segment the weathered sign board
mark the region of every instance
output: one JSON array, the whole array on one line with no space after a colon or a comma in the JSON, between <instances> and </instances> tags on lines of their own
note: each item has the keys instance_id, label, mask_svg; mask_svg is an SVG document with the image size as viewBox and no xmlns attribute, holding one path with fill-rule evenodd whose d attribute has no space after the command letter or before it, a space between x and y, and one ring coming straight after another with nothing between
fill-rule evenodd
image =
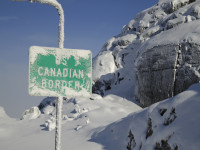
<instances>
[{"instance_id":1,"label":"weathered sign board","mask_svg":"<svg viewBox=\"0 0 200 150\"><path fill-rule=\"evenodd\" d=\"M87 50L66 49L62 49L49 47L45 47L31 46L29 52L29 94L35 96L61 96L69 98L78 97L89 97L91 94L92 65L92 56L91 51Z\"/></svg>"}]
</instances>

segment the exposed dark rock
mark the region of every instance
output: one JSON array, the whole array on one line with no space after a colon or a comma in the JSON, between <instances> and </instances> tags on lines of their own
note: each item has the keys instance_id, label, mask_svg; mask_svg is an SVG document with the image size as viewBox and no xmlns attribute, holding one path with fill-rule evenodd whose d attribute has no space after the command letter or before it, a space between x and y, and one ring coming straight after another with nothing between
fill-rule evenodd
<instances>
[{"instance_id":1,"label":"exposed dark rock","mask_svg":"<svg viewBox=\"0 0 200 150\"><path fill-rule=\"evenodd\" d=\"M132 150L136 145L136 142L133 134L131 130L129 132L128 139L129 137L129 141L127 147L128 150Z\"/></svg>"},{"instance_id":2,"label":"exposed dark rock","mask_svg":"<svg viewBox=\"0 0 200 150\"><path fill-rule=\"evenodd\" d=\"M163 116L167 110L168 109L162 108L164 109L160 109L159 112L161 116Z\"/></svg>"},{"instance_id":3,"label":"exposed dark rock","mask_svg":"<svg viewBox=\"0 0 200 150\"><path fill-rule=\"evenodd\" d=\"M155 147L154 149L157 150L178 150L178 146L176 144L175 147L173 147L169 145L168 141L171 137L173 134L167 137L165 138L167 139L163 139L159 142L156 142Z\"/></svg>"},{"instance_id":4,"label":"exposed dark rock","mask_svg":"<svg viewBox=\"0 0 200 150\"><path fill-rule=\"evenodd\" d=\"M42 110L44 107L49 106L47 105L54 106L55 108L56 103L56 99L58 98L55 97L48 97L42 100L42 101L38 106L39 110Z\"/></svg>"},{"instance_id":5,"label":"exposed dark rock","mask_svg":"<svg viewBox=\"0 0 200 150\"><path fill-rule=\"evenodd\" d=\"M152 125L152 121L150 117L148 120L148 125L146 133L146 139L152 135L153 133Z\"/></svg>"},{"instance_id":6,"label":"exposed dark rock","mask_svg":"<svg viewBox=\"0 0 200 150\"><path fill-rule=\"evenodd\" d=\"M174 122L174 121L177 117L175 110L175 108L172 108L172 109L168 118L165 119L164 125L167 126L173 122Z\"/></svg>"},{"instance_id":7,"label":"exposed dark rock","mask_svg":"<svg viewBox=\"0 0 200 150\"><path fill-rule=\"evenodd\" d=\"M147 106L151 105L151 104L159 101L173 96L185 90L190 86L195 83L199 83L199 76L200 68L198 67L200 63L200 45L193 43L185 42L178 45L171 44L165 45L160 45L148 50L144 52L138 60L136 67L137 68L136 75L136 86L135 91L136 97L142 105Z\"/></svg>"},{"instance_id":8,"label":"exposed dark rock","mask_svg":"<svg viewBox=\"0 0 200 150\"><path fill-rule=\"evenodd\" d=\"M92 92L97 94L101 94L99 95L104 96L104 90L101 88L104 88L104 83L100 81L96 81L92 87Z\"/></svg>"}]
</instances>

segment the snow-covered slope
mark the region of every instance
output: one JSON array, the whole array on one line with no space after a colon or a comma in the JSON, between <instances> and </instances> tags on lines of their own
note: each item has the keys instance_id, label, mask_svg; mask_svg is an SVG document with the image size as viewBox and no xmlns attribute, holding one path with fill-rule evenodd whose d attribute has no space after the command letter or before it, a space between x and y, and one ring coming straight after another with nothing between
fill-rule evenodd
<instances>
[{"instance_id":1,"label":"snow-covered slope","mask_svg":"<svg viewBox=\"0 0 200 150\"><path fill-rule=\"evenodd\" d=\"M103 98L101 96L95 95L90 99L78 98L80 99L72 99L68 101L64 101L62 127L62 149L103 150L121 150L125 149L132 150L184 150L199 150L200 144L200 116L199 112L200 104L200 84L194 85L186 91L174 97L161 102L159 102L143 110L133 103L123 98L113 95L109 95ZM8 117L2 107L0 110L0 149L5 150L28 150L42 149L54 150L54 143L55 113L50 104L42 108L44 111L37 119L27 120L17 120ZM54 101L53 98L50 100Z\"/></svg>"},{"instance_id":2,"label":"snow-covered slope","mask_svg":"<svg viewBox=\"0 0 200 150\"><path fill-rule=\"evenodd\" d=\"M113 95L109 95L103 98L101 96L93 94L90 99L84 98L72 99L68 101L64 101L63 109L62 130L62 149L67 149L76 150L80 149L85 150L101 150L103 149L101 145L97 143L91 142L91 137L93 133L99 131L100 127L105 126L126 116L130 113L136 111L141 110L141 108L135 104L123 98ZM28 115L25 119L21 120L12 119L5 115L2 107L0 107L0 150L54 150L55 129L55 108L53 105L55 98L48 98L41 102L44 104L47 102L50 105L43 105L44 107L40 109L42 113L36 120L29 116L35 111L26 111ZM50 101L53 103L49 103Z\"/></svg>"},{"instance_id":3,"label":"snow-covered slope","mask_svg":"<svg viewBox=\"0 0 200 150\"><path fill-rule=\"evenodd\" d=\"M159 102L145 109L135 113L131 114L127 117L123 119L118 122L113 123L105 128L93 135L93 141L97 142L104 145L105 149L114 150L120 150L124 149L132 150L188 150L199 150L200 146L200 115L199 111L200 105L200 84L195 84L186 91L181 93L174 97L161 102Z\"/></svg>"},{"instance_id":4,"label":"snow-covered slope","mask_svg":"<svg viewBox=\"0 0 200 150\"><path fill-rule=\"evenodd\" d=\"M91 98L64 99L62 123L62 149L103 150L121 150L125 149L132 150L149 150L153 149L162 150L199 150L200 144L200 114L198 113L200 106L200 84L194 85L185 92L180 93L194 83L199 82L200 56L200 44L199 40L200 30L199 26L200 22L200 0L160 0L158 4L140 13L123 28L120 34L110 39L103 47L98 56L93 59L93 91L105 96L93 94ZM41 102L39 106L26 110L23 114L21 120L17 119L13 119L6 115L4 109L0 106L0 150L17 150L54 149L55 109L55 97L48 97ZM181 94L157 103L147 108L143 109L134 103L134 96L145 106L168 97L174 96L177 92Z\"/></svg>"},{"instance_id":5,"label":"snow-covered slope","mask_svg":"<svg viewBox=\"0 0 200 150\"><path fill-rule=\"evenodd\" d=\"M93 80L94 82L93 91L102 95L106 95L108 93L112 93L123 96L131 97L135 97L142 105L147 106L158 101L168 98L181 92L188 88L191 85L199 82L200 77L199 73L200 57L200 41L199 43L200 31L199 25L200 23L200 0L159 0L158 4L136 15L134 19L130 21L128 25L124 26L120 34L107 41L98 55L93 61Z\"/></svg>"}]
</instances>

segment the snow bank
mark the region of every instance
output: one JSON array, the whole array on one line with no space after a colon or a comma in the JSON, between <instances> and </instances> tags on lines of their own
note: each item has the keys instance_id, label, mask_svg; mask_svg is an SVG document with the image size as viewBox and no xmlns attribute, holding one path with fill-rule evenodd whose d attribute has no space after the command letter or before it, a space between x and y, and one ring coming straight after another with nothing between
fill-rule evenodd
<instances>
[{"instance_id":1,"label":"snow bank","mask_svg":"<svg viewBox=\"0 0 200 150\"><path fill-rule=\"evenodd\" d=\"M155 104L141 111L132 114L118 122L115 122L98 132L92 137L92 141L94 141L103 144L106 149L116 149L114 150L128 149L127 146L132 149L137 150L169 149L194 150L198 150L200 146L199 139L200 141L200 125L200 116L199 112L200 102L200 84L195 84L186 91L181 93L174 97L161 102Z\"/></svg>"}]
</instances>

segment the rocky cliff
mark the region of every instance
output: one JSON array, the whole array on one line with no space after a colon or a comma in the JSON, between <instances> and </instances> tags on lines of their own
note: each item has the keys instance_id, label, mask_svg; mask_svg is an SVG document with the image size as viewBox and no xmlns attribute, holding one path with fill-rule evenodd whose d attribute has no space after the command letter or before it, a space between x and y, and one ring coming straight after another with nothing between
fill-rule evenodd
<instances>
[{"instance_id":1,"label":"rocky cliff","mask_svg":"<svg viewBox=\"0 0 200 150\"><path fill-rule=\"evenodd\" d=\"M128 25L124 26L120 34L112 38L103 46L101 51L93 60L93 92L103 95L110 93L116 94L122 96L134 97L144 106L148 106L153 103L173 96L187 89L192 84L199 82L200 78L199 71L200 73L200 19L200 0L160 0L156 5L136 15L135 18L130 21Z\"/></svg>"}]
</instances>

